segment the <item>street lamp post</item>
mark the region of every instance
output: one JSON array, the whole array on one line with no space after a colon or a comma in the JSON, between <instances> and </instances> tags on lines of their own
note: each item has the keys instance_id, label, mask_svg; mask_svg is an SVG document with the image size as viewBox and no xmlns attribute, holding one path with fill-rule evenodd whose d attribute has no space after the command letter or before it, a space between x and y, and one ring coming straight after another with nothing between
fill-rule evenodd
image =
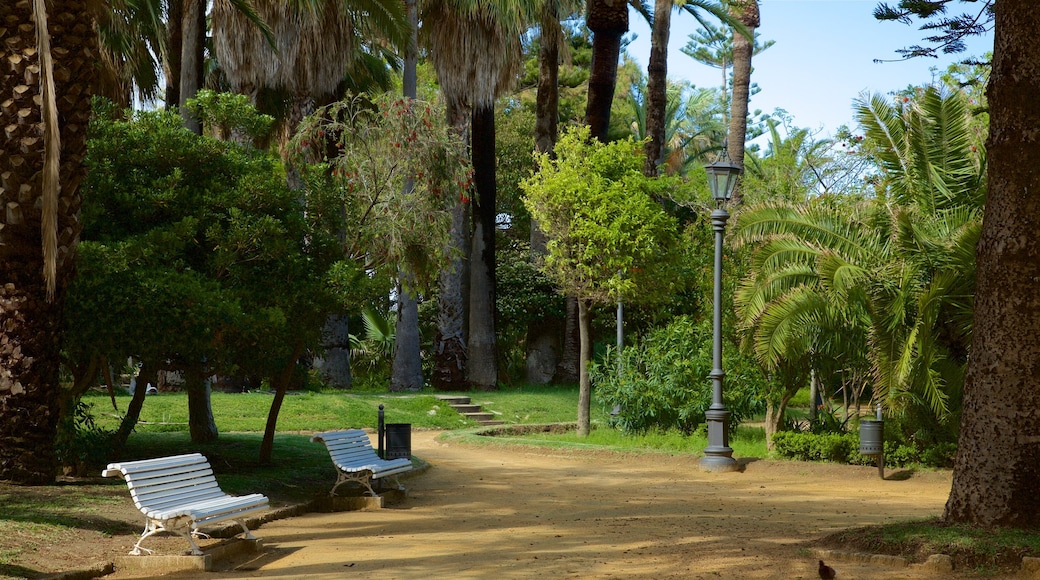
<instances>
[{"instance_id":1,"label":"street lamp post","mask_svg":"<svg viewBox=\"0 0 1040 580\"><path fill-rule=\"evenodd\" d=\"M724 147L720 159L705 167L708 177L708 184L717 207L710 215L715 235L713 350L713 368L709 376L713 381L712 404L706 412L708 443L700 464L704 470L716 472L734 471L740 468L732 456L733 451L729 446L728 419L730 414L723 401L723 380L725 375L722 362L722 263L725 226L730 216L725 207L733 192L742 168L728 161Z\"/></svg>"}]
</instances>

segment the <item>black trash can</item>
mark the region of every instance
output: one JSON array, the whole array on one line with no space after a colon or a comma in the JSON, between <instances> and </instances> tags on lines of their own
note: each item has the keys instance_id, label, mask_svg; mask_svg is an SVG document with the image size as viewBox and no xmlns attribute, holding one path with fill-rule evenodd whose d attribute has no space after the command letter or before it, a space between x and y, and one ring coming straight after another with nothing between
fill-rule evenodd
<instances>
[{"instance_id":1,"label":"black trash can","mask_svg":"<svg viewBox=\"0 0 1040 580\"><path fill-rule=\"evenodd\" d=\"M883 421L871 420L862 420L859 427L860 441L860 453L863 455L883 455L884 445Z\"/></svg>"},{"instance_id":2,"label":"black trash can","mask_svg":"<svg viewBox=\"0 0 1040 580\"><path fill-rule=\"evenodd\" d=\"M411 458L411 424L385 424L385 440L384 459Z\"/></svg>"}]
</instances>

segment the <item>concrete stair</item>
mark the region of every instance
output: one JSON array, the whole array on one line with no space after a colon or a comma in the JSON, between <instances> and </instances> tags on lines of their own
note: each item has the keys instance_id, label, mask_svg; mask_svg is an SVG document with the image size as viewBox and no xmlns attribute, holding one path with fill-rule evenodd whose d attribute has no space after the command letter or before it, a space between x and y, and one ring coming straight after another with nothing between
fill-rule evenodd
<instances>
[{"instance_id":1,"label":"concrete stair","mask_svg":"<svg viewBox=\"0 0 1040 580\"><path fill-rule=\"evenodd\" d=\"M463 416L474 421L483 426L500 425L505 423L504 421L495 419L496 415L490 412L484 412L481 405L472 403L470 397L449 395L436 395L437 400L444 402L450 406Z\"/></svg>"}]
</instances>

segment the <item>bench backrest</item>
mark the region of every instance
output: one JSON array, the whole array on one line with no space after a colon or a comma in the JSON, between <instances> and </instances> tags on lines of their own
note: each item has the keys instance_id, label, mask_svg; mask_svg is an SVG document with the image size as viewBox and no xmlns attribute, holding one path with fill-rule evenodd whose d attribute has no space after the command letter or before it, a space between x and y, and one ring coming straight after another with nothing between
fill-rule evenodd
<instances>
[{"instance_id":1,"label":"bench backrest","mask_svg":"<svg viewBox=\"0 0 1040 580\"><path fill-rule=\"evenodd\" d=\"M361 429L349 429L348 430L320 433L313 436L312 441L323 441L328 449L333 461L342 468L349 468L367 464L377 464L383 461L372 447L368 435Z\"/></svg>"},{"instance_id":2,"label":"bench backrest","mask_svg":"<svg viewBox=\"0 0 1040 580\"><path fill-rule=\"evenodd\" d=\"M144 460L109 464L107 469L102 472L103 476L121 475L125 479L136 506L143 511L168 509L191 504L225 496L215 479L209 462L202 454L191 454Z\"/></svg>"}]
</instances>

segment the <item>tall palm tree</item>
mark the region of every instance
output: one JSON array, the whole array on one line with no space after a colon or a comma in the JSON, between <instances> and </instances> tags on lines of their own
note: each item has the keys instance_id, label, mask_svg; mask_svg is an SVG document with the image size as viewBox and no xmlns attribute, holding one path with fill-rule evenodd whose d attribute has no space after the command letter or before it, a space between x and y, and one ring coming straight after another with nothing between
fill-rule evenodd
<instances>
[{"instance_id":1,"label":"tall palm tree","mask_svg":"<svg viewBox=\"0 0 1040 580\"><path fill-rule=\"evenodd\" d=\"M533 3L519 0L425 0L421 6L423 28L448 110L449 121L462 132L467 115L470 119L471 148L477 201L473 224L472 246L470 250L469 329L468 346L462 343L462 323L461 290L461 266L457 263L442 275L436 368L433 381L441 387L458 386L462 369L466 369L465 382L480 388L494 388L497 383L497 346L495 336L495 252L496 206L494 101L502 93L512 88L521 62L521 34L535 16ZM457 211L463 214L464 192ZM463 238L460 232L453 236L458 244Z\"/></svg>"},{"instance_id":2,"label":"tall palm tree","mask_svg":"<svg viewBox=\"0 0 1040 580\"><path fill-rule=\"evenodd\" d=\"M217 0L213 6L213 43L215 55L232 90L251 96L255 101L261 93L274 92L288 96L288 115L283 120L282 143L287 142L303 118L317 107L328 103L338 97L345 80L363 60L362 55L371 39L387 39L392 46L406 46L409 37L405 6L402 2L381 2L377 0L292 0L254 0L255 14L235 4L242 0ZM326 354L323 376L330 385L343 388L350 387L349 331L347 315L331 316L326 327ZM296 173L290 166L288 178L292 186L300 187ZM255 22L261 19L269 28L270 34Z\"/></svg>"},{"instance_id":3,"label":"tall palm tree","mask_svg":"<svg viewBox=\"0 0 1040 580\"><path fill-rule=\"evenodd\" d=\"M0 479L26 484L52 483L55 475L54 444L58 406L61 311L79 232L80 183L84 176L85 135L90 115L90 99L96 87L96 38L90 27L94 14L86 0L0 2L0 34L5 41L0 53L7 65L0 75L0 124L8 129L0 156L0 265L0 436Z\"/></svg>"}]
</instances>

